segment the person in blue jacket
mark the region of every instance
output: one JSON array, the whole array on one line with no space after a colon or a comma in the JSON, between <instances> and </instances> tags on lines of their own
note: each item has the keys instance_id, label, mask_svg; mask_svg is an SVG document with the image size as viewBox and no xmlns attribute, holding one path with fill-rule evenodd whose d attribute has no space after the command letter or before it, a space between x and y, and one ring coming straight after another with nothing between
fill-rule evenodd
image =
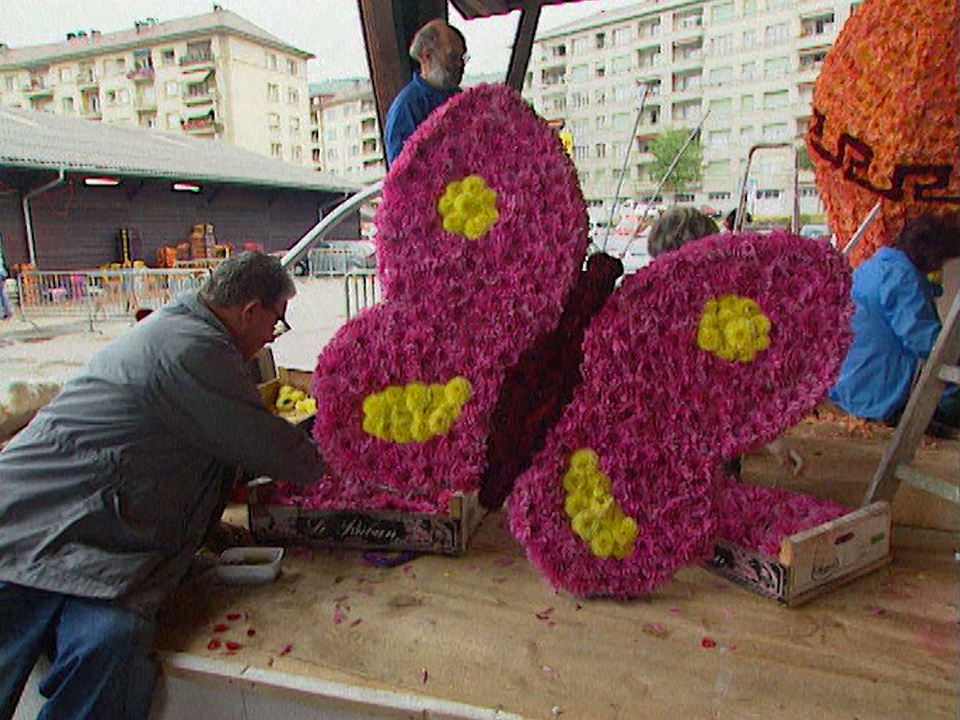
<instances>
[{"instance_id":1,"label":"person in blue jacket","mask_svg":"<svg viewBox=\"0 0 960 720\"><path fill-rule=\"evenodd\" d=\"M416 32L408 53L419 64L420 69L394 99L387 114L384 136L388 166L398 156L406 140L430 113L460 91L460 86L467 58L465 39L461 32L440 19L429 21Z\"/></svg>"},{"instance_id":2,"label":"person in blue jacket","mask_svg":"<svg viewBox=\"0 0 960 720\"><path fill-rule=\"evenodd\" d=\"M957 227L931 214L924 214L908 222L891 247L883 247L854 271L851 295L856 310L852 319L853 341L829 397L847 413L870 420L897 422L910 396L913 380L920 362L928 357L941 330L941 323L936 310L935 299L939 289L927 276L942 269L944 261L960 256L960 232ZM957 385L948 385L940 400L934 420L955 427L960 419L960 396Z\"/></svg>"}]
</instances>

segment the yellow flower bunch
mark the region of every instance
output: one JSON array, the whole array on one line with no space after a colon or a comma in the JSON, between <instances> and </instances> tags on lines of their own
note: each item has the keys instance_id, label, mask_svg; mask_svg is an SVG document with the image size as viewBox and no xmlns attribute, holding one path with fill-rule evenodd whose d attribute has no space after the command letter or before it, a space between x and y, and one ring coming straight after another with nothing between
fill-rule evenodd
<instances>
[{"instance_id":1,"label":"yellow flower bunch","mask_svg":"<svg viewBox=\"0 0 960 720\"><path fill-rule=\"evenodd\" d=\"M282 385L279 390L275 405L276 410L280 412L288 412L295 411L306 414L316 412L317 408L316 400L308 395L303 391L289 385Z\"/></svg>"},{"instance_id":2,"label":"yellow flower bunch","mask_svg":"<svg viewBox=\"0 0 960 720\"><path fill-rule=\"evenodd\" d=\"M728 294L715 299L707 300L700 318L697 334L697 343L700 348L713 353L726 360L748 362L753 360L757 353L770 345L769 332L771 325L769 318L762 312L759 305L749 298Z\"/></svg>"},{"instance_id":3,"label":"yellow flower bunch","mask_svg":"<svg viewBox=\"0 0 960 720\"><path fill-rule=\"evenodd\" d=\"M485 181L480 175L470 175L459 181L452 181L446 186L445 191L438 203L438 210L442 218L443 229L450 233L459 233L473 240L482 236L499 217L496 205L497 195L496 191L488 187Z\"/></svg>"},{"instance_id":4,"label":"yellow flower bunch","mask_svg":"<svg viewBox=\"0 0 960 720\"><path fill-rule=\"evenodd\" d=\"M380 392L368 395L363 402L363 428L365 432L381 439L400 443L423 442L438 435L445 434L460 414L463 405L472 395L472 386L466 378L458 376L443 384L426 384L419 382L412 382L402 386L389 386Z\"/></svg>"},{"instance_id":5,"label":"yellow flower bunch","mask_svg":"<svg viewBox=\"0 0 960 720\"><path fill-rule=\"evenodd\" d=\"M576 535L590 544L591 552L600 558L613 557L621 559L631 555L637 532L636 520L625 515L610 492L610 478L599 469L599 461L595 451L583 447L572 454L568 469L562 479L564 489L567 494L563 508L572 521L571 526Z\"/></svg>"}]
</instances>

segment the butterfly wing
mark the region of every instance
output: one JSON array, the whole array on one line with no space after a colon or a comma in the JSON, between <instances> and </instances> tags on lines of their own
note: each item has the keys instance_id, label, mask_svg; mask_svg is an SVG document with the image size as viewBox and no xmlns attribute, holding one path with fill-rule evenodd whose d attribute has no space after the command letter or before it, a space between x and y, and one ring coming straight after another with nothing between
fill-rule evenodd
<instances>
[{"instance_id":1,"label":"butterfly wing","mask_svg":"<svg viewBox=\"0 0 960 720\"><path fill-rule=\"evenodd\" d=\"M713 236L664 256L624 282L592 322L584 339L583 381L533 466L518 480L510 504L510 526L532 561L552 583L579 595L641 596L670 579L678 568L704 557L718 528L717 498L724 484L720 461L772 439L804 416L824 395L835 376L849 340L849 266L829 245L783 234Z\"/></svg>"},{"instance_id":2,"label":"butterfly wing","mask_svg":"<svg viewBox=\"0 0 960 720\"><path fill-rule=\"evenodd\" d=\"M313 389L319 405L314 434L331 468L340 498L365 507L436 501L451 491L475 491L483 470L491 417L506 370L537 337L557 324L564 299L582 263L588 240L585 206L572 165L555 134L515 92L504 86L481 86L459 94L431 116L411 138L386 179L378 220L378 260L385 301L344 325L318 358Z\"/></svg>"}]
</instances>

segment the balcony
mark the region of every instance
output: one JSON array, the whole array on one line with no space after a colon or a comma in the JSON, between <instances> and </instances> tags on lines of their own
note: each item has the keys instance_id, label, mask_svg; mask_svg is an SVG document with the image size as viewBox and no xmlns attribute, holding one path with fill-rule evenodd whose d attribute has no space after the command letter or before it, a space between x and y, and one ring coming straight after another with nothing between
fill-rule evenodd
<instances>
[{"instance_id":1,"label":"balcony","mask_svg":"<svg viewBox=\"0 0 960 720\"><path fill-rule=\"evenodd\" d=\"M32 79L30 85L24 88L25 95L32 100L48 97L52 98L54 91L52 87L46 87L43 79Z\"/></svg>"},{"instance_id":2,"label":"balcony","mask_svg":"<svg viewBox=\"0 0 960 720\"><path fill-rule=\"evenodd\" d=\"M155 112L158 107L157 100L154 98L136 98L133 103L135 111L138 113L151 112Z\"/></svg>"},{"instance_id":3,"label":"balcony","mask_svg":"<svg viewBox=\"0 0 960 720\"><path fill-rule=\"evenodd\" d=\"M215 59L212 52L208 51L195 51L181 57L178 62L181 68L185 70L214 69L216 65Z\"/></svg>"},{"instance_id":4,"label":"balcony","mask_svg":"<svg viewBox=\"0 0 960 720\"><path fill-rule=\"evenodd\" d=\"M182 100L183 104L190 107L213 103L216 98L216 87L205 88L205 87L200 89L194 90L188 89L182 96Z\"/></svg>"},{"instance_id":5,"label":"balcony","mask_svg":"<svg viewBox=\"0 0 960 720\"><path fill-rule=\"evenodd\" d=\"M99 89L99 81L91 68L87 70L81 70L76 77L76 82L78 90L84 90Z\"/></svg>"},{"instance_id":6,"label":"balcony","mask_svg":"<svg viewBox=\"0 0 960 720\"><path fill-rule=\"evenodd\" d=\"M131 79L136 83L153 83L155 74L153 67L142 67L131 71L126 74L127 79Z\"/></svg>"},{"instance_id":7,"label":"balcony","mask_svg":"<svg viewBox=\"0 0 960 720\"><path fill-rule=\"evenodd\" d=\"M102 112L99 107L89 107L85 108L81 108L80 114L83 118L91 120L102 120Z\"/></svg>"},{"instance_id":8,"label":"balcony","mask_svg":"<svg viewBox=\"0 0 960 720\"><path fill-rule=\"evenodd\" d=\"M187 134L194 135L213 135L222 132L223 128L222 124L217 122L211 117L207 116L196 118L188 118L182 121L182 128Z\"/></svg>"}]
</instances>

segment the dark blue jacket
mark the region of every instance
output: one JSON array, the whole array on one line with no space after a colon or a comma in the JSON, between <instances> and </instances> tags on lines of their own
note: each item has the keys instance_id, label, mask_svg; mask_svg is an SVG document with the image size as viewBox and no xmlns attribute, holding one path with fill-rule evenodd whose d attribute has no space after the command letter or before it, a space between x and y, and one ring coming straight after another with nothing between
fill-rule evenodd
<instances>
[{"instance_id":1,"label":"dark blue jacket","mask_svg":"<svg viewBox=\"0 0 960 720\"><path fill-rule=\"evenodd\" d=\"M433 111L453 95L459 92L459 88L451 90L438 90L425 81L416 71L412 79L400 92L391 104L386 119L385 138L387 161L390 165L400 152L404 143L424 119Z\"/></svg>"}]
</instances>

